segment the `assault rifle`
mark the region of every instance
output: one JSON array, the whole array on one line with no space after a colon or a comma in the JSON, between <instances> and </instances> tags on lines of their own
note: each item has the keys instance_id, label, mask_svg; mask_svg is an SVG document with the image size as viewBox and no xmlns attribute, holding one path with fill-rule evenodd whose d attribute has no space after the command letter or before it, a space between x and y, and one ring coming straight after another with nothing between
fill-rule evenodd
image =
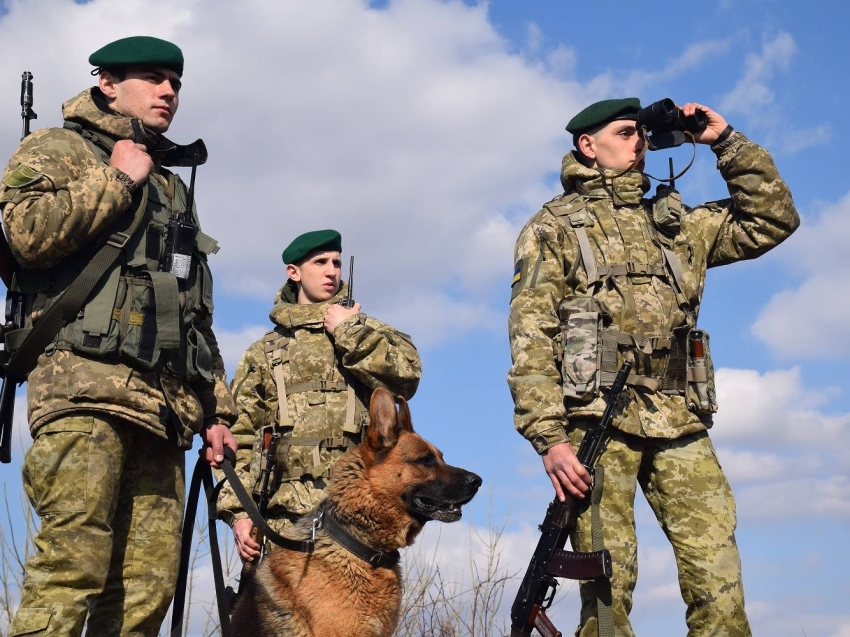
<instances>
[{"instance_id":1,"label":"assault rifle","mask_svg":"<svg viewBox=\"0 0 850 637\"><path fill-rule=\"evenodd\" d=\"M0 229L0 276L7 290L5 312L5 323L0 328L0 342L4 347L0 359L0 375L2 375L2 388L0 388L0 462L8 464L11 460L11 448L15 393L17 386L27 379L11 376L6 367L10 356L6 343L6 333L23 328L24 324L24 304L23 295L19 292L12 291L14 277L20 273L20 266L11 251L4 232ZM22 134L21 141L30 134L30 121L38 117L32 109L33 103L33 74L26 70L22 74L20 103L22 108Z\"/></svg>"},{"instance_id":2,"label":"assault rifle","mask_svg":"<svg viewBox=\"0 0 850 637\"><path fill-rule=\"evenodd\" d=\"M564 550L565 543L575 526L581 504L567 493L563 503L556 497L548 506L545 518L539 528L542 533L511 609L511 637L528 637L535 628L545 637L561 637L562 633L557 630L544 612L551 606L558 584L556 577L585 580L611 577L612 571L611 557L606 549L588 553L578 553ZM595 463L600 453L605 434L613 419L615 409L624 389L632 365L632 361L626 361L619 371L607 395L607 405L599 422L587 430L577 453L578 461L593 475Z\"/></svg>"},{"instance_id":3,"label":"assault rifle","mask_svg":"<svg viewBox=\"0 0 850 637\"><path fill-rule=\"evenodd\" d=\"M263 431L263 457L261 467L260 483L261 487L257 499L257 505L260 515L265 517L271 495L270 490L271 477L276 463L276 457L277 445L281 437L281 431L276 427ZM243 567L240 578L240 590L243 581L251 576L259 561L259 559L246 562ZM262 531L255 526L251 529L251 538L260 544L262 550L264 539Z\"/></svg>"},{"instance_id":4,"label":"assault rifle","mask_svg":"<svg viewBox=\"0 0 850 637\"><path fill-rule=\"evenodd\" d=\"M352 295L353 293L353 278L354 258L353 254L350 259L348 286L346 296L338 301L338 304L345 308L349 308L353 307L354 303Z\"/></svg>"}]
</instances>

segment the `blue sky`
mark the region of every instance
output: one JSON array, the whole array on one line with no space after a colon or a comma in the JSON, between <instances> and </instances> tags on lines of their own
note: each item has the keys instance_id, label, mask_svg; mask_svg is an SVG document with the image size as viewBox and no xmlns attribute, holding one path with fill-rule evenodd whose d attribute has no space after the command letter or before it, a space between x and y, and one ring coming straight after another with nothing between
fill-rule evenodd
<instances>
[{"instance_id":1,"label":"blue sky","mask_svg":"<svg viewBox=\"0 0 850 637\"><path fill-rule=\"evenodd\" d=\"M850 636L847 532L850 518L850 405L848 389L850 194L847 176L847 8L840 3L726 0L697 3L572 3L555 0L489 2L294 0L94 1L30 0L0 3L0 155L10 156L19 138L19 74L26 69L35 74L36 127L60 124L59 103L91 84L86 59L94 49L116 37L144 33L175 40L187 56L181 107L169 136L184 143L203 136L210 150L210 162L198 171L197 196L205 231L223 244L212 263L216 280L216 325L230 371L246 346L265 331L271 299L284 274L279 252L295 234L323 226L341 230L346 254L357 255L356 295L366 311L413 335L423 356L424 378L411 407L416 428L443 449L448 461L476 470L486 483L463 523L428 530L419 543L430 547L441 532L437 554L448 567L468 551L470 529L504 524L501 563L512 570L523 569L552 490L538 457L515 431L505 377L510 361L505 325L514 239L526 219L559 191L558 168L571 143L563 127L580 108L598 99L635 95L645 104L665 97L708 104L772 153L805 221L796 235L765 258L710 271L700 323L712 336L721 407L711 434L736 495L747 604L756 635ZM686 632L671 551L644 503L638 505L641 571L632 618L638 635L678 636ZM709 150L700 146L692 169L676 185L692 205L727 195ZM651 156L647 171L663 175L670 155L681 168L692 152L685 147ZM577 620L574 589L558 605L559 628L567 634ZM1 469L14 490L18 467Z\"/></svg>"}]
</instances>

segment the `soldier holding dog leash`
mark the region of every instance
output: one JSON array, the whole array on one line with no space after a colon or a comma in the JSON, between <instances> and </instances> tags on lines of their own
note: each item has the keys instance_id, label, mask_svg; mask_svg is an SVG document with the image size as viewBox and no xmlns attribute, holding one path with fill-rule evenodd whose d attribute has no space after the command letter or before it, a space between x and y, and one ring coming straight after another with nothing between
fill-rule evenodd
<instances>
[{"instance_id":1,"label":"soldier holding dog leash","mask_svg":"<svg viewBox=\"0 0 850 637\"><path fill-rule=\"evenodd\" d=\"M288 279L277 295L270 317L276 327L248 348L239 363L232 384L239 417L232 430L238 444L236 472L258 502L267 500L266 513L271 528L280 532L300 516L314 509L323 499L333 464L351 447L360 443L362 430L368 425L368 403L374 389L382 387L409 400L415 392L421 375L421 360L409 336L361 312L360 303L345 303L350 289L341 279L342 236L335 230L317 230L298 236L282 253ZM262 547L252 532L253 525L229 485L222 490L219 500L219 516L232 527L239 555L245 562L259 559Z\"/></svg>"},{"instance_id":2,"label":"soldier holding dog leash","mask_svg":"<svg viewBox=\"0 0 850 637\"><path fill-rule=\"evenodd\" d=\"M178 564L184 493L184 456L197 432L204 438L206 459L212 464L223 459L223 446L236 447L228 428L237 416L212 327L212 280L206 257L218 250L216 241L201 232L190 189L167 166L195 167L207 160L202 140L181 147L164 137L178 108L184 63L182 51L170 42L143 35L114 41L89 56L98 84L63 103L64 127L39 130L25 138L3 173L0 202L9 244L20 266L10 290L21 298L23 322L5 335L9 356L7 374L18 383L27 377L30 429L34 439L23 464L23 485L41 521L33 554L26 563L23 595L8 635L80 635L86 622L88 635L156 635L173 596Z\"/></svg>"}]
</instances>

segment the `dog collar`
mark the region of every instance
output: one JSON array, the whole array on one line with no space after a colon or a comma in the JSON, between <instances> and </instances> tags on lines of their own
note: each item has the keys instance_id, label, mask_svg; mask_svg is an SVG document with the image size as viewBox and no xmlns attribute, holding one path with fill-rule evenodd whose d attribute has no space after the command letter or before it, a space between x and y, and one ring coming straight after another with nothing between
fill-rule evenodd
<instances>
[{"instance_id":1,"label":"dog collar","mask_svg":"<svg viewBox=\"0 0 850 637\"><path fill-rule=\"evenodd\" d=\"M352 554L369 563L375 568L393 568L398 562L400 558L399 550L388 552L376 551L354 537L334 518L330 512L325 510L323 503L317 510L314 520L314 529L323 528L331 538Z\"/></svg>"}]
</instances>

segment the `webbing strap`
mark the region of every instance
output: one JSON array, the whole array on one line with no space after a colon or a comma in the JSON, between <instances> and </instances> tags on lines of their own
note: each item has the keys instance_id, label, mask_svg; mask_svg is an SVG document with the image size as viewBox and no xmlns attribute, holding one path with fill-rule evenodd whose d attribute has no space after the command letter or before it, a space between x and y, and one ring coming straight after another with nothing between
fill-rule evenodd
<instances>
[{"instance_id":1,"label":"webbing strap","mask_svg":"<svg viewBox=\"0 0 850 637\"><path fill-rule=\"evenodd\" d=\"M293 422L289 415L287 400L287 393L285 379L282 364L278 363L273 367L274 377L278 392L278 401L279 405L278 414L278 422L281 427L287 427L292 426Z\"/></svg>"},{"instance_id":2,"label":"webbing strap","mask_svg":"<svg viewBox=\"0 0 850 637\"><path fill-rule=\"evenodd\" d=\"M345 381L318 380L314 381L291 384L288 389L288 394L303 393L311 391L328 392L343 392L347 390L347 385Z\"/></svg>"},{"instance_id":3,"label":"webbing strap","mask_svg":"<svg viewBox=\"0 0 850 637\"><path fill-rule=\"evenodd\" d=\"M573 227L578 240L581 257L585 268L588 280L588 288L600 280L595 257L592 250L587 232L583 226Z\"/></svg>"},{"instance_id":4,"label":"webbing strap","mask_svg":"<svg viewBox=\"0 0 850 637\"><path fill-rule=\"evenodd\" d=\"M656 276L660 277L668 275L665 267L661 264L651 264L632 262L630 261L623 264L605 266L598 269L598 276L603 279L612 276L627 276L629 275Z\"/></svg>"},{"instance_id":5,"label":"webbing strap","mask_svg":"<svg viewBox=\"0 0 850 637\"><path fill-rule=\"evenodd\" d=\"M178 349L180 345L180 325L179 292L177 277L170 272L149 272L153 288L155 303L157 338L161 349Z\"/></svg>"},{"instance_id":6,"label":"webbing strap","mask_svg":"<svg viewBox=\"0 0 850 637\"><path fill-rule=\"evenodd\" d=\"M613 637L614 631L611 584L609 578L602 577L594 579L597 598L597 621L599 637ZM604 467L598 466L594 469L593 484L591 495L591 524L592 548L594 552L604 550L604 542L600 506L604 482Z\"/></svg>"},{"instance_id":7,"label":"webbing strap","mask_svg":"<svg viewBox=\"0 0 850 637\"><path fill-rule=\"evenodd\" d=\"M139 204L132 216L124 213L116 224L120 229L122 221L126 224L122 229L113 231L106 243L102 246L77 277L64 291L27 334L18 349L13 352L7 364L7 371L13 379L24 379L35 366L39 357L64 326L74 320L98 283L119 257L124 247L139 227L147 207L149 186L146 181Z\"/></svg>"}]
</instances>

